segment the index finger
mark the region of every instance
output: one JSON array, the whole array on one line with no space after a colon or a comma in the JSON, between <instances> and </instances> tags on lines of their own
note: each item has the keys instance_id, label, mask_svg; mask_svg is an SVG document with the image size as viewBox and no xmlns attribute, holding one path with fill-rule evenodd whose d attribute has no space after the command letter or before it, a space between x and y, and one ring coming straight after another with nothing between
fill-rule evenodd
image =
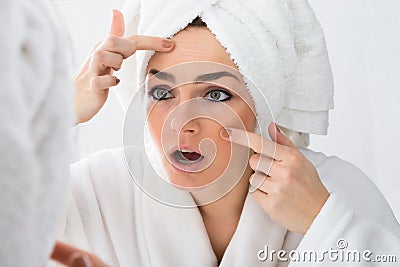
<instances>
[{"instance_id":1,"label":"index finger","mask_svg":"<svg viewBox=\"0 0 400 267\"><path fill-rule=\"evenodd\" d=\"M266 139L259 135L254 133L239 129L233 128L225 128L229 135L229 138L223 137L228 140L234 143L250 148L259 154L272 158L276 160L281 160L281 155L277 154L279 144Z\"/></svg>"},{"instance_id":2,"label":"index finger","mask_svg":"<svg viewBox=\"0 0 400 267\"><path fill-rule=\"evenodd\" d=\"M109 36L105 40L97 49L103 50L111 52L120 54L125 59L131 56L138 50L152 50L164 52L170 52L174 47L174 43L172 40L164 38L151 36L134 35L134 36L127 37Z\"/></svg>"},{"instance_id":3,"label":"index finger","mask_svg":"<svg viewBox=\"0 0 400 267\"><path fill-rule=\"evenodd\" d=\"M167 52L171 51L174 47L174 41L171 39L164 38L160 37L150 36L139 35L135 35L133 36L125 37L129 40L135 45L135 50L152 50L162 52Z\"/></svg>"}]
</instances>

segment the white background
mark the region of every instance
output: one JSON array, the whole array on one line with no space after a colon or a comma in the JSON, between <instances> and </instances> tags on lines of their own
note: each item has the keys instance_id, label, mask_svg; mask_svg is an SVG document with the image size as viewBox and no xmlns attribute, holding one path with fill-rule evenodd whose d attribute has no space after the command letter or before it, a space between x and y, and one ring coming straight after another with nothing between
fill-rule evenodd
<instances>
[{"instance_id":1,"label":"white background","mask_svg":"<svg viewBox=\"0 0 400 267\"><path fill-rule=\"evenodd\" d=\"M336 155L351 162L363 170L375 183L389 202L396 216L400 220L400 159L399 155L400 141L400 19L400 2L396 0L310 0L325 32L335 79L335 109L331 112L329 132L328 136L316 136L311 138L311 149L323 152L328 155ZM79 0L63 1L59 0L54 2L70 34L76 68L81 64L95 43L103 39L107 34L113 8L122 8L124 0ZM111 93L109 100L99 114L89 122L74 128L74 160L102 149L118 147L122 145L122 135L123 113L114 93ZM368 198L368 194L360 197Z\"/></svg>"}]
</instances>

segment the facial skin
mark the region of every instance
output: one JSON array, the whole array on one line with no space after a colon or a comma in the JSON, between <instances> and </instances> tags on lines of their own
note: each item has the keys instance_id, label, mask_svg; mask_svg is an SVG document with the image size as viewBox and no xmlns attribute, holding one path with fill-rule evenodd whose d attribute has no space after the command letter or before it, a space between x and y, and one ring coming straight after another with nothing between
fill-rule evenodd
<instances>
[{"instance_id":1,"label":"facial skin","mask_svg":"<svg viewBox=\"0 0 400 267\"><path fill-rule=\"evenodd\" d=\"M146 96L155 102L155 103L148 115L148 126L153 139L157 146L158 150L162 155L163 163L170 181L173 185L181 187L199 187L209 184L218 178L227 167L231 156L231 143L221 138L220 133L223 128L221 124L209 118L195 118L182 125L176 141L178 146L188 145L199 149L200 142L205 139L211 139L215 145L216 152L214 161L204 170L197 172L186 172L178 169L171 165L162 149L162 130L166 133L176 131L170 123L165 123L169 113L187 101L195 99L201 99L203 108L215 109L218 105L227 105L240 119L246 131L254 131L256 124L256 119L252 110L253 106L250 96L244 86L243 80L239 81L233 77L226 76L216 79L215 83L233 84L232 88L217 87L208 83L190 83L171 88L165 98L157 99L157 92L150 93L152 88L146 88ZM206 27L189 27L176 34L173 39L175 43L175 49L168 53L156 53L149 61L147 69L148 75L147 80L152 79L153 83L168 84L168 81L154 77L155 71L161 71L176 65L197 61L215 62L237 70L236 66L226 51ZM251 169L247 166L244 175L250 177ZM242 92L234 89L236 84L242 84ZM180 111L175 111L184 113L185 108ZM247 103L252 104L251 108ZM191 112L188 108L186 112ZM175 113L178 117L181 115Z\"/></svg>"}]
</instances>

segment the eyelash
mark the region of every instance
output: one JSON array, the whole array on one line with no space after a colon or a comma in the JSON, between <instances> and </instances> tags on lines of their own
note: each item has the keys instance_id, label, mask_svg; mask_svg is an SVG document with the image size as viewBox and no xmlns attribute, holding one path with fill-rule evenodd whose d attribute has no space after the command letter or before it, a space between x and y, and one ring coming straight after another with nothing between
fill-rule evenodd
<instances>
[{"instance_id":1,"label":"eyelash","mask_svg":"<svg viewBox=\"0 0 400 267\"><path fill-rule=\"evenodd\" d=\"M205 94L208 95L213 92L221 92L221 93L226 95L227 97L224 99L219 101L215 100L208 99L212 102L223 102L228 101L232 98L232 94L229 92L225 90L215 88L210 90Z\"/></svg>"},{"instance_id":2,"label":"eyelash","mask_svg":"<svg viewBox=\"0 0 400 267\"><path fill-rule=\"evenodd\" d=\"M162 98L156 98L154 95L154 94L158 89L162 89L166 91L166 94L171 94L168 86L168 88L167 88L160 86L156 86L154 87L146 94L154 100L158 101L163 100L169 99L170 98L166 98L160 99Z\"/></svg>"},{"instance_id":3,"label":"eyelash","mask_svg":"<svg viewBox=\"0 0 400 267\"><path fill-rule=\"evenodd\" d=\"M210 100L212 102L222 102L227 101L231 99L233 95L229 92L220 88L216 87L212 87L205 95L206 96L213 92L221 92L221 93L226 95L227 96L225 99L218 101L219 100L215 100L207 99ZM154 95L154 94L158 89L162 89L166 91L166 95L169 94L171 94L169 90L167 88L159 86L154 86L147 94L149 98L150 96L153 100L158 101L166 100L171 98L173 97L163 98L156 98Z\"/></svg>"}]
</instances>

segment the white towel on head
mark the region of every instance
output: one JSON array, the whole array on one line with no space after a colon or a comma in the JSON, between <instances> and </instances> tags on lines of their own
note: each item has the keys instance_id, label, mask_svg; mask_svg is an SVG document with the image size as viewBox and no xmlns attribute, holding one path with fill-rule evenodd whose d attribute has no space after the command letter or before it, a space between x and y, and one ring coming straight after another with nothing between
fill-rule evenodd
<instances>
[{"instance_id":1,"label":"white towel on head","mask_svg":"<svg viewBox=\"0 0 400 267\"><path fill-rule=\"evenodd\" d=\"M329 110L333 108L333 79L323 32L309 3L305 0L260 0L249 2L234 0L206 0L200 1L192 0L150 1L128 0L124 10L128 35L138 34L165 37L171 37L185 27L195 18L199 16L229 53L241 72L255 103L258 121L264 132L272 118L279 125L290 131L305 133L304 137L292 135L292 140L308 140L308 134L327 134ZM134 93L132 89L135 84L140 85L144 82L146 65L155 51L137 51L136 66L131 63L124 66L121 75L124 80L117 91L121 102L126 110ZM271 115L264 99L255 95L265 97L271 109ZM137 71L137 80L132 79L132 74ZM162 10L159 14L156 10Z\"/></svg>"}]
</instances>

